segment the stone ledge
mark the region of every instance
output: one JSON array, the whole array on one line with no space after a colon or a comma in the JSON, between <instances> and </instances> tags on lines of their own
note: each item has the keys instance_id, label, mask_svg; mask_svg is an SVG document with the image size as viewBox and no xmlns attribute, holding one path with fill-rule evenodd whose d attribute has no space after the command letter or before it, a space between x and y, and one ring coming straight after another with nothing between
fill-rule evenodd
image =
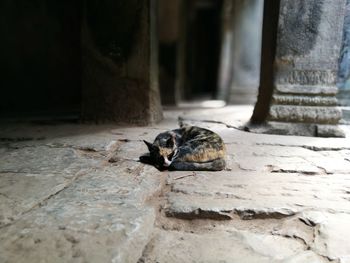
<instances>
[{"instance_id":1,"label":"stone ledge","mask_svg":"<svg viewBox=\"0 0 350 263\"><path fill-rule=\"evenodd\" d=\"M306 85L280 84L276 84L275 87L277 92L280 93L284 94L305 95L336 95L339 89L335 86L317 85Z\"/></svg>"},{"instance_id":2,"label":"stone ledge","mask_svg":"<svg viewBox=\"0 0 350 263\"><path fill-rule=\"evenodd\" d=\"M329 124L337 124L341 118L341 114L342 114L340 109L336 107L309 106L284 105L272 105L270 109L269 115L268 119L272 121L278 121L295 122L306 123Z\"/></svg>"},{"instance_id":3,"label":"stone ledge","mask_svg":"<svg viewBox=\"0 0 350 263\"><path fill-rule=\"evenodd\" d=\"M311 137L329 137L344 138L346 137L344 131L337 125L310 124L306 123L279 122L277 121L270 121L265 124L267 125L251 126L248 127L250 132L267 134L286 135L308 136Z\"/></svg>"},{"instance_id":4,"label":"stone ledge","mask_svg":"<svg viewBox=\"0 0 350 263\"><path fill-rule=\"evenodd\" d=\"M335 97L327 96L314 96L316 95L309 96L303 95L305 96L299 95L279 95L275 94L274 96L273 94L273 99L272 103L282 105L291 105L312 106L337 106L337 100Z\"/></svg>"}]
</instances>

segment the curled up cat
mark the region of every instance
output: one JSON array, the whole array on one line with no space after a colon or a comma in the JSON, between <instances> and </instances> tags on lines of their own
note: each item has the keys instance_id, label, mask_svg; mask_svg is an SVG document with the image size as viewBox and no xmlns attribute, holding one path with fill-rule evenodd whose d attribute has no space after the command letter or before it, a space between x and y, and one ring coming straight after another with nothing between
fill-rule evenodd
<instances>
[{"instance_id":1,"label":"curled up cat","mask_svg":"<svg viewBox=\"0 0 350 263\"><path fill-rule=\"evenodd\" d=\"M210 130L194 126L187 126L181 128L161 133L156 137L153 143L144 141L148 148L149 153L140 157L141 162L153 165L160 170L182 170L193 171L197 170L208 171L217 171L225 169L225 158L226 152L224 143L220 136Z\"/></svg>"}]
</instances>

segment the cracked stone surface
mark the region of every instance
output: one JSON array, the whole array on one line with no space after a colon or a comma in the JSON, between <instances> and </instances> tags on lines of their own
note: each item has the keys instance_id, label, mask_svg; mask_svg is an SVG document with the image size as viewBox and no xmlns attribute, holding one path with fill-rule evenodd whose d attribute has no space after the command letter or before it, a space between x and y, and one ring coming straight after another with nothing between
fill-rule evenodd
<instances>
[{"instance_id":1,"label":"cracked stone surface","mask_svg":"<svg viewBox=\"0 0 350 263\"><path fill-rule=\"evenodd\" d=\"M319 256L311 251L305 251L303 244L295 240L269 234L257 234L246 231L241 231L234 229L226 229L224 230L217 229L206 233L191 233L172 231L164 231L160 230L156 231L152 246L142 260L142 262L326 262Z\"/></svg>"},{"instance_id":2,"label":"cracked stone surface","mask_svg":"<svg viewBox=\"0 0 350 263\"><path fill-rule=\"evenodd\" d=\"M154 208L146 204L147 199L160 189L159 174L151 167L147 167L133 160L120 159L118 162L110 160L118 153L118 149L122 144L126 144L131 159L135 159L140 154L140 143L136 141L126 141L111 133L107 127L104 132L94 129L86 134L81 134L86 126L74 126L63 129L34 127L33 130L27 127L29 133L24 136L14 130L2 129L1 137L0 168L0 262L135 262L140 256L151 235L156 214Z\"/></svg>"},{"instance_id":3,"label":"cracked stone surface","mask_svg":"<svg viewBox=\"0 0 350 263\"><path fill-rule=\"evenodd\" d=\"M129 169L134 169L131 163L124 163L117 167L111 167L91 172L77 180L69 187L43 204L40 208L29 212L8 227L2 229L0 236L1 243L0 258L2 262L12 261L17 262L35 262L42 260L69 262L77 260L94 262L99 261L134 262L140 257L143 247L147 244L155 217L155 213L152 207L141 205L150 192L157 190L159 183L153 175L148 173L146 181L145 172L140 171L136 178ZM45 251L51 251L49 255ZM139 254L134 252L139 250Z\"/></svg>"},{"instance_id":4,"label":"cracked stone surface","mask_svg":"<svg viewBox=\"0 0 350 263\"><path fill-rule=\"evenodd\" d=\"M302 213L300 218L307 223L311 223L314 227L314 239L311 245L312 249L319 254L324 256L332 260L340 260L340 262L350 262L350 248L348 244L348 238L347 238L350 234L350 228L349 224L350 216L349 214L341 213L342 214L334 213L327 213L319 211L309 211Z\"/></svg>"},{"instance_id":5,"label":"cracked stone surface","mask_svg":"<svg viewBox=\"0 0 350 263\"><path fill-rule=\"evenodd\" d=\"M350 262L350 248L347 241L350 234L350 149L349 141L350 129L346 128L348 138L315 138L258 134L245 132L240 129L250 117L252 108L240 106L215 109L170 109L165 112L165 120L155 126L141 127L122 127L107 125L20 123L0 124L0 262L231 262ZM178 127L178 116L184 122L211 129L221 135L227 146L227 169L219 172L161 172L153 167L138 163L138 157L147 151L142 139L152 141L159 132Z\"/></svg>"},{"instance_id":6,"label":"cracked stone surface","mask_svg":"<svg viewBox=\"0 0 350 263\"><path fill-rule=\"evenodd\" d=\"M333 175L307 176L299 174L287 173L265 173L237 172L233 174L230 172L224 172L216 175L201 172L196 175L171 182L171 191L168 195L168 203L166 206L166 212L168 216L173 216L183 218L206 218L227 219L232 218L234 214L238 214L242 219L267 218L281 218L293 215L309 209L319 209L323 211L337 211L346 213L350 213L349 191L350 179L349 175Z\"/></svg>"}]
</instances>

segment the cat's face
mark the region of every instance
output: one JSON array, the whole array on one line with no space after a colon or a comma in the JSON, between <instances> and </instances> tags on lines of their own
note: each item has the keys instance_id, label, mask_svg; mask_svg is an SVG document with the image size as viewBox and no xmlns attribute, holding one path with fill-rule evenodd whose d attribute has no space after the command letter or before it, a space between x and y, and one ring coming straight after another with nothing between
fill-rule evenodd
<instances>
[{"instance_id":1,"label":"cat's face","mask_svg":"<svg viewBox=\"0 0 350 263\"><path fill-rule=\"evenodd\" d=\"M153 144L146 141L144 141L148 148L150 153L150 156L156 167L160 169L166 168L170 166L173 160L176 151L175 138L173 134L166 132L168 133L163 133L158 135Z\"/></svg>"}]
</instances>

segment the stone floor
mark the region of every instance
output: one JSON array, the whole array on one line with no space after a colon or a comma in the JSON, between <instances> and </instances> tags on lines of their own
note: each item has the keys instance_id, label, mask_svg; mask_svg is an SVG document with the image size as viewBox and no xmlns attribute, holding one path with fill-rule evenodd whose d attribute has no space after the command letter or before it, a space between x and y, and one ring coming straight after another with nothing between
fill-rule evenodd
<instances>
[{"instance_id":1,"label":"stone floor","mask_svg":"<svg viewBox=\"0 0 350 263\"><path fill-rule=\"evenodd\" d=\"M252 108L243 106L214 109L169 109L165 111L165 120L156 126L142 128L48 123L4 124L0 125L0 262L205 262L316 262L350 262L350 137L349 126L344 126L348 138L315 138L256 134L242 131L238 129L249 118ZM141 139L152 140L159 132L178 127L178 116L188 123L210 128L222 136L228 148L227 169L221 172L160 172L154 168L138 162L138 157L147 150Z\"/></svg>"}]
</instances>

